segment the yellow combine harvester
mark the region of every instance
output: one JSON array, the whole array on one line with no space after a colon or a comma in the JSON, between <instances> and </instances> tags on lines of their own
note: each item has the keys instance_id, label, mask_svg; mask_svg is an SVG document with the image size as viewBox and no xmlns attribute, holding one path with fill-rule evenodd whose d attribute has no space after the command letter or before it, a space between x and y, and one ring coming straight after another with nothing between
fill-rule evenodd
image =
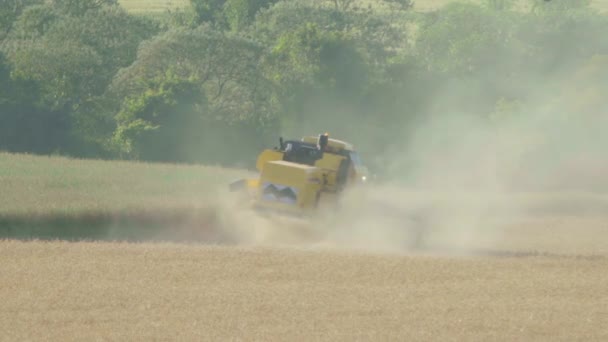
<instances>
[{"instance_id":1,"label":"yellow combine harvester","mask_svg":"<svg viewBox=\"0 0 608 342\"><path fill-rule=\"evenodd\" d=\"M345 204L341 200L345 191L368 182L368 169L362 162L352 144L340 140L330 139L327 133L317 136L306 136L299 140L280 141L280 147L264 150L259 154L256 164L259 174L254 178L238 180L230 184L230 191L245 193L246 207L268 218L286 231L295 232L316 241L335 233L343 238L350 234L342 229L350 229L353 221L358 224L371 224L375 226L373 235L377 238L383 237L391 244L409 248L418 248L423 245L428 224L422 214L400 208L393 203L368 196L357 191L348 193L363 201L348 199Z\"/></svg>"},{"instance_id":2,"label":"yellow combine harvester","mask_svg":"<svg viewBox=\"0 0 608 342\"><path fill-rule=\"evenodd\" d=\"M368 175L368 169L362 163L352 144L340 140L330 139L327 133L317 136L307 136L299 140L280 141L280 147L273 149L266 149L258 156L256 167L259 172L259 177L252 179L242 179L230 184L230 191L245 191L249 196L251 207L258 211L284 214L302 217L315 213L320 208L333 208L337 205L340 194L346 189L354 185L366 182Z\"/></svg>"}]
</instances>

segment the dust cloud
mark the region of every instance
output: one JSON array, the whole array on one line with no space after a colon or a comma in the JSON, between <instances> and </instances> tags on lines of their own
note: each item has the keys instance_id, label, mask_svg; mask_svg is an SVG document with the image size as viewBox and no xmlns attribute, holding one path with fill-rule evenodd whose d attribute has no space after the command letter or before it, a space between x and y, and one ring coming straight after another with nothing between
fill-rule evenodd
<instances>
[{"instance_id":1,"label":"dust cloud","mask_svg":"<svg viewBox=\"0 0 608 342\"><path fill-rule=\"evenodd\" d=\"M403 109L403 117L416 117L407 126L395 129L396 122L353 121L351 127L343 128L350 108L338 108L333 116L325 112L326 119L312 113L309 120L291 128L291 136L317 134L329 128L334 137L353 142L361 151L372 152L361 156L364 161L373 161L378 178L345 193L337 210L322 208L320 215L308 223L289 223L259 216L245 210L235 210L232 197L219 194L218 210L222 227L240 243L275 245L287 240L291 245L342 247L384 252L425 251L471 253L480 249L498 249L512 238L509 227L525 221L548 218L604 216L608 205L608 159L605 151L608 144L608 104L605 97L607 56L567 60L565 54L560 65L527 73L525 62L518 79L511 79L497 70L478 77L495 77L485 82L505 91L505 98L490 101L482 86L455 78L433 88L433 103L416 114ZM486 60L494 60L500 67L511 54L489 56ZM402 133L378 140L378 132L386 131ZM606 37L593 34L588 37L601 45ZM564 38L563 45L566 50L571 43ZM301 233L303 224L311 234ZM585 227L572 227L574 234ZM340 136L340 131L357 134Z\"/></svg>"},{"instance_id":2,"label":"dust cloud","mask_svg":"<svg viewBox=\"0 0 608 342\"><path fill-rule=\"evenodd\" d=\"M396 145L384 155L383 163L387 168L384 180L361 190L365 194L358 197L361 203L355 204L345 211L354 229L346 231L345 241L357 240L363 247L375 250L398 247L398 242L404 242L395 232L403 232L410 243L405 245L410 251L414 247L440 252L474 253L480 250L495 250L510 238L508 227L541 215L548 217L601 215L608 183L608 159L604 153L608 141L603 133L608 126L603 116L566 112L578 100L576 93L556 100L554 94L535 94L534 101L503 117L481 117L463 114L428 115L428 120L417 126L413 134L404 137L402 146ZM451 101L448 92L438 96L438 101ZM573 236L586 227L573 227Z\"/></svg>"},{"instance_id":3,"label":"dust cloud","mask_svg":"<svg viewBox=\"0 0 608 342\"><path fill-rule=\"evenodd\" d=\"M221 197L222 224L240 243L276 245L285 243L298 246L358 249L377 252L421 252L470 254L480 250L496 250L509 238L506 228L514 222L532 219L539 216L558 217L565 215L602 215L606 201L608 158L604 155L608 140L604 132L608 127L605 115L597 115L597 106L594 112L575 111L579 98L576 92L561 93L558 98L554 92L537 91L528 101L507 110L490 113L486 116L471 115L458 111L454 91L448 87L437 92L437 108L431 108L424 122L419 122L414 129L408 128L396 143L379 156L385 168L380 179L350 190L343 195L338 211L326 207L317 218L302 224L265 218L250 212L229 210L232 198ZM601 109L605 114L608 108L604 100ZM538 89L542 89L543 81L538 79ZM453 108L452 112L440 112L446 108ZM569 84L568 79L564 77L561 84Z\"/></svg>"}]
</instances>

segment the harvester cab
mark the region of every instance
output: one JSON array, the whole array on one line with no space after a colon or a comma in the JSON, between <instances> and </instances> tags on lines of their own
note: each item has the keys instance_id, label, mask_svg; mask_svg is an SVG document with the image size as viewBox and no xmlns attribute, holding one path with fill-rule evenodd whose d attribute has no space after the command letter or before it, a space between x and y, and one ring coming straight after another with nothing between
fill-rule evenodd
<instances>
[{"instance_id":1,"label":"harvester cab","mask_svg":"<svg viewBox=\"0 0 608 342\"><path fill-rule=\"evenodd\" d=\"M257 159L256 167L260 175L256 178L239 180L230 184L230 191L236 191L247 190L254 209L265 211L275 211L298 215L311 213L320 207L326 207L337 204L340 195L346 188L366 182L368 170L362 163L352 144L332 138L326 133L318 136L306 136L299 140L279 140L279 147L262 151Z\"/></svg>"}]
</instances>

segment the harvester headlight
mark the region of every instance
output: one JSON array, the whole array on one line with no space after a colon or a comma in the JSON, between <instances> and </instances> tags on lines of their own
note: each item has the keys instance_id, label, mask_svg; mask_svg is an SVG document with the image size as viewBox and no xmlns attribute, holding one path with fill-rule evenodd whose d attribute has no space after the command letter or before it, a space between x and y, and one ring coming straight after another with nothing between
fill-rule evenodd
<instances>
[{"instance_id":1,"label":"harvester headlight","mask_svg":"<svg viewBox=\"0 0 608 342\"><path fill-rule=\"evenodd\" d=\"M366 176L362 176L361 178L364 183L367 179L367 177Z\"/></svg>"}]
</instances>

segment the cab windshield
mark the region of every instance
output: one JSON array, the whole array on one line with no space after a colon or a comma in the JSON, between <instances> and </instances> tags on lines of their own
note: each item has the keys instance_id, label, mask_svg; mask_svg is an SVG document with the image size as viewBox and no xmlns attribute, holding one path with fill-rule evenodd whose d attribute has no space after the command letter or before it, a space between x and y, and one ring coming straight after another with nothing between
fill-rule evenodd
<instances>
[{"instance_id":1,"label":"cab windshield","mask_svg":"<svg viewBox=\"0 0 608 342\"><path fill-rule=\"evenodd\" d=\"M287 141L285 145L285 154L283 159L286 161L289 161L301 164L314 165L315 161L320 158L320 153L317 149L315 145L294 141Z\"/></svg>"}]
</instances>

